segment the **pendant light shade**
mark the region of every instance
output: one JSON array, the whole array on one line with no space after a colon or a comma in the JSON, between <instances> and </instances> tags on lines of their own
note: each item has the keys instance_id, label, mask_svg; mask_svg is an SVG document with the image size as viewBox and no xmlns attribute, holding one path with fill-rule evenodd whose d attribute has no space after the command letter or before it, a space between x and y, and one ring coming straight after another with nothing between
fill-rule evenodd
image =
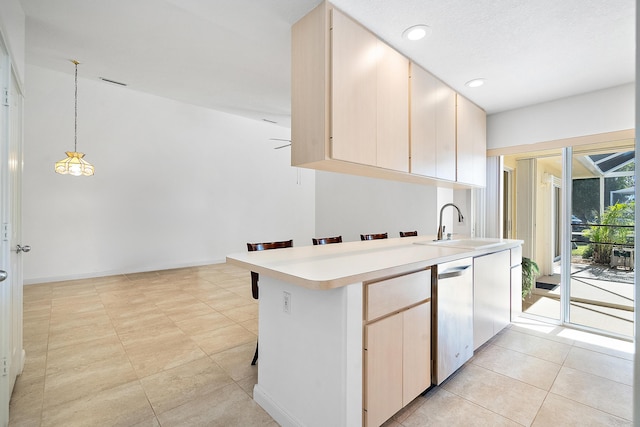
<instances>
[{"instance_id":1,"label":"pendant light shade","mask_svg":"<svg viewBox=\"0 0 640 427\"><path fill-rule=\"evenodd\" d=\"M83 159L85 153L75 152L66 152L67 158L66 158L55 163L55 172L62 174L69 174L75 176L82 176L80 175L90 176L94 174L94 166Z\"/></svg>"},{"instance_id":2,"label":"pendant light shade","mask_svg":"<svg viewBox=\"0 0 640 427\"><path fill-rule=\"evenodd\" d=\"M55 163L54 169L56 173L63 174L69 174L75 176L90 176L94 174L95 168L90 163L83 159L85 153L77 152L77 102L78 72L77 70L79 62L75 60L71 60L75 65L75 100L74 143L74 151L66 151L66 158Z\"/></svg>"}]
</instances>

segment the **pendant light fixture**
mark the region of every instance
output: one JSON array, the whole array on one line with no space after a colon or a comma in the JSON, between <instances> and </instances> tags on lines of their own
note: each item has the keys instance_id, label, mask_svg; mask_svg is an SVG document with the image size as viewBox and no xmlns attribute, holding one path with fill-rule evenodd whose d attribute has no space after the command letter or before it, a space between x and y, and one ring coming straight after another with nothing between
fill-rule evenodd
<instances>
[{"instance_id":1,"label":"pendant light fixture","mask_svg":"<svg viewBox=\"0 0 640 427\"><path fill-rule=\"evenodd\" d=\"M94 174L95 167L83 159L85 153L77 152L77 108L78 69L79 62L75 60L70 61L75 64L75 105L74 140L74 152L66 152L67 157L66 158L55 163L55 172L61 174L69 174L75 176L90 176Z\"/></svg>"}]
</instances>

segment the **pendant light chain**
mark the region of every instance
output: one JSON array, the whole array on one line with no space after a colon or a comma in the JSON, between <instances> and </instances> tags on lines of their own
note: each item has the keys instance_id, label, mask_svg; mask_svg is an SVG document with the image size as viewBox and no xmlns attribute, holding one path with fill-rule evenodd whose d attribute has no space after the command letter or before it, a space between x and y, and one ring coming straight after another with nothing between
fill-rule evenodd
<instances>
[{"instance_id":1,"label":"pendant light chain","mask_svg":"<svg viewBox=\"0 0 640 427\"><path fill-rule=\"evenodd\" d=\"M78 97L78 61L74 60L75 68L75 92L74 99L75 97L74 126L74 152L77 152L77 125Z\"/></svg>"}]
</instances>

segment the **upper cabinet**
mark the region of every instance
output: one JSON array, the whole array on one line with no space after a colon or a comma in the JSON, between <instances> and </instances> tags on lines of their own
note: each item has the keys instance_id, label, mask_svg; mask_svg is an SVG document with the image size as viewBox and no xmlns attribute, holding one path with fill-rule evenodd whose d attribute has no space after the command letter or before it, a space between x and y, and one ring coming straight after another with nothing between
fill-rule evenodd
<instances>
[{"instance_id":1,"label":"upper cabinet","mask_svg":"<svg viewBox=\"0 0 640 427\"><path fill-rule=\"evenodd\" d=\"M410 169L411 173L452 181L456 181L456 92L424 69L412 63L411 68L410 89L411 97L411 150Z\"/></svg>"},{"instance_id":2,"label":"upper cabinet","mask_svg":"<svg viewBox=\"0 0 640 427\"><path fill-rule=\"evenodd\" d=\"M378 39L370 32L337 10L333 8L331 31L331 124L331 158L400 171L408 172L408 59Z\"/></svg>"},{"instance_id":3,"label":"upper cabinet","mask_svg":"<svg viewBox=\"0 0 640 427\"><path fill-rule=\"evenodd\" d=\"M485 185L477 174L466 178L461 161L459 136L461 125L458 118L460 97L448 86L418 66L412 65L410 83L410 61L362 26L335 8L329 2L323 2L292 27L292 165L324 170L412 182L472 186ZM462 126L469 144L474 147L474 159L481 153L475 141L481 138L471 135L478 125ZM481 154L484 160L486 144Z\"/></svg>"},{"instance_id":4,"label":"upper cabinet","mask_svg":"<svg viewBox=\"0 0 640 427\"><path fill-rule=\"evenodd\" d=\"M457 100L457 178L458 183L468 184L476 186L486 186L486 112L465 98L458 95Z\"/></svg>"}]
</instances>

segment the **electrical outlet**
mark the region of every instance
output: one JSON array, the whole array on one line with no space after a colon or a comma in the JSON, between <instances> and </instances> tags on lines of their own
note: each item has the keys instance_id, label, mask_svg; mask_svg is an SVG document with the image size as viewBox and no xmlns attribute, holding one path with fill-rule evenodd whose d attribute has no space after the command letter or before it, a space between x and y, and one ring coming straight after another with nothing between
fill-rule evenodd
<instances>
[{"instance_id":1,"label":"electrical outlet","mask_svg":"<svg viewBox=\"0 0 640 427\"><path fill-rule=\"evenodd\" d=\"M287 314L291 314L291 295L289 292L283 291L283 312Z\"/></svg>"}]
</instances>

